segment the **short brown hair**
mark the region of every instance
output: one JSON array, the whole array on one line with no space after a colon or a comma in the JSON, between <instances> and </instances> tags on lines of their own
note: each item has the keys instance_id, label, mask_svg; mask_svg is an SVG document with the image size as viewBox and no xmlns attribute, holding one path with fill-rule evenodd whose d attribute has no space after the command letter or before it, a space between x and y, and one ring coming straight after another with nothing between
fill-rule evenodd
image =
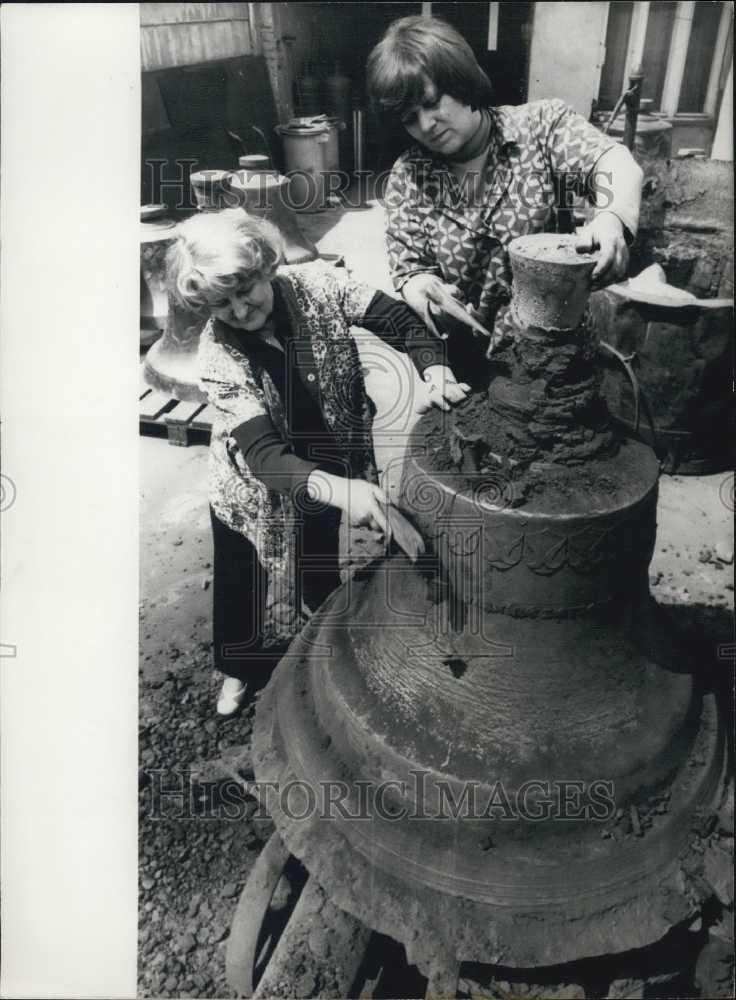
<instances>
[{"instance_id":1,"label":"short brown hair","mask_svg":"<svg viewBox=\"0 0 736 1000\"><path fill-rule=\"evenodd\" d=\"M370 54L367 65L368 87L370 95L382 110L391 111L400 116L410 108L421 103L425 90L425 76L433 83L440 95L445 94L474 109L490 105L492 101L492 89L489 79L479 65L469 44L454 28L439 18L412 16L400 19L389 26L383 38Z\"/></svg>"}]
</instances>

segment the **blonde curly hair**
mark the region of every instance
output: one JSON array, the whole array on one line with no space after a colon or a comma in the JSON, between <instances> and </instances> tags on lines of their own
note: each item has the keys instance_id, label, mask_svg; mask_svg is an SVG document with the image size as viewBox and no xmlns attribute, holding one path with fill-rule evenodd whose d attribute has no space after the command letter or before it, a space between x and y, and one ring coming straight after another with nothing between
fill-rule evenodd
<instances>
[{"instance_id":1,"label":"blonde curly hair","mask_svg":"<svg viewBox=\"0 0 736 1000\"><path fill-rule=\"evenodd\" d=\"M179 224L175 241L166 254L167 283L172 293L181 305L193 311L200 311L215 301L229 294L238 286L263 279L270 279L283 259L283 244L278 230L268 221L250 215L241 208L233 208L215 212L203 212Z\"/></svg>"}]
</instances>

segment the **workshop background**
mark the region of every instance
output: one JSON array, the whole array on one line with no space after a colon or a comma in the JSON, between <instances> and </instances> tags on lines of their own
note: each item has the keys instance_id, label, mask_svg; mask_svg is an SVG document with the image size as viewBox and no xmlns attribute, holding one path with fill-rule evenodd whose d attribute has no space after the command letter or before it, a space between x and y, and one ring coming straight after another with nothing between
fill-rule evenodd
<instances>
[{"instance_id":1,"label":"workshop background","mask_svg":"<svg viewBox=\"0 0 736 1000\"><path fill-rule=\"evenodd\" d=\"M671 150L696 149L719 160L732 160L732 92L733 6L727 2L656 2L575 3L141 3L141 25L143 161L197 157L200 170L235 165L225 128L240 134L256 124L268 137L279 167L284 168L273 128L297 115L311 115L334 110L366 112L365 169L387 168L402 148L402 135L381 133L367 107L365 93L365 59L390 22L402 16L430 12L453 23L469 41L495 87L498 105L559 96L584 116L612 109L632 71L640 65L645 75L643 98L652 101L648 112L673 126ZM150 176L143 170L144 202L150 201ZM352 114L345 124L352 130Z\"/></svg>"},{"instance_id":2,"label":"workshop background","mask_svg":"<svg viewBox=\"0 0 736 1000\"><path fill-rule=\"evenodd\" d=\"M641 2L589 3L140 3L142 91L141 204L177 205L191 170L235 170L242 152L270 155L277 170L288 169L277 128L296 116L333 115L346 122L340 134L340 169L384 172L407 143L401 132L385 130L366 104L364 68L367 56L390 22L406 14L431 13L448 19L466 36L495 87L498 104L558 97L597 122L608 118L639 65L646 76L637 154L647 168L641 235L634 252L635 270L658 263L671 283L704 299L733 297L732 59L734 6L728 2ZM235 904L255 860L273 828L250 801L238 823L211 816L201 801L166 819L156 810L155 795L168 792L170 806L195 777L206 792L231 775L247 776L252 713L221 721L213 711L219 684L211 669L210 639L212 554L208 512L206 425L197 426L197 403L189 404L188 424L176 426L174 400L141 418L140 799L139 996L233 996L225 981L224 955ZM729 671L733 653L733 477L728 464L694 455L690 474L680 474L675 457L660 485L657 547L649 570L652 593L665 608L677 633L692 644L704 666ZM373 190L364 189L320 212L298 214L300 229L322 254L344 257L358 277L391 292L383 239L383 209ZM400 459L420 387L405 360L367 337L362 349L370 394L377 406L376 449L384 470ZM729 335L711 325L701 337L708 350L717 351L720 382L685 350L667 377L679 387L677 363L698 374L683 388L686 417L697 406L701 430L721 421L722 408L702 418L704 399L726 406L733 363ZM421 995L424 984L398 958L392 995ZM141 358L157 333L150 326L141 340ZM317 930L309 945L315 955L325 946Z\"/></svg>"}]
</instances>

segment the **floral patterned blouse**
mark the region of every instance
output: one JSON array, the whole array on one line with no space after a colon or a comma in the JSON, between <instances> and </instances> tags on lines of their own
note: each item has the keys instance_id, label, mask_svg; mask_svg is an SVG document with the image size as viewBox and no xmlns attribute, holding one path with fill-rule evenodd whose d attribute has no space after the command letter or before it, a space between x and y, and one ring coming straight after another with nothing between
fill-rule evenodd
<instances>
[{"instance_id":1,"label":"floral patterned blouse","mask_svg":"<svg viewBox=\"0 0 736 1000\"><path fill-rule=\"evenodd\" d=\"M250 539L268 576L264 644L280 643L297 634L309 615L306 607L295 607L298 538L296 528L295 496L268 487L249 470L233 432L254 418L267 416L286 441L289 437L288 416L283 399L265 368L257 363L257 351L249 355L236 331L211 318L201 333L199 351L200 385L215 409L209 457L210 503L218 520ZM315 384L324 423L352 477L377 481L371 433L372 408L366 393L358 350L349 328L368 324L366 313L377 291L353 279L346 270L317 261L305 264L280 267L275 279L278 295L285 304L293 338L305 347L311 368L306 377ZM411 313L413 328L409 335L426 342L427 332ZM374 541L373 551L363 543L363 561L380 554ZM343 524L343 549L350 549L349 529ZM410 311L402 302L394 304L409 315Z\"/></svg>"},{"instance_id":2,"label":"floral patterned blouse","mask_svg":"<svg viewBox=\"0 0 736 1000\"><path fill-rule=\"evenodd\" d=\"M398 291L413 274L431 273L459 287L466 303L474 305L481 323L492 327L499 305L510 300L511 276L506 247L515 237L549 230L554 209L566 192L584 190L599 157L617 144L559 100L544 100L520 106L505 106L488 109L491 116L491 139L480 198L472 198L442 160L433 158L419 146L412 147L396 161L385 191L387 247L393 282ZM624 224L635 229L635 220L623 219Z\"/></svg>"}]
</instances>

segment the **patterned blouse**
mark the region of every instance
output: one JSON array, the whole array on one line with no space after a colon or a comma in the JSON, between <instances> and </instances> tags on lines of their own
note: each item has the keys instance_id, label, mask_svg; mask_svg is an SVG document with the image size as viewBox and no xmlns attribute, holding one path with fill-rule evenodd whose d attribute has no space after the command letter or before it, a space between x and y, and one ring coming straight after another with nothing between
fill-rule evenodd
<instances>
[{"instance_id":1,"label":"patterned blouse","mask_svg":"<svg viewBox=\"0 0 736 1000\"><path fill-rule=\"evenodd\" d=\"M209 457L210 503L218 520L250 539L268 576L264 646L283 642L298 633L309 615L306 607L295 607L298 538L299 496L291 491L269 488L250 471L233 432L253 419L267 416L286 441L290 436L289 417L282 398L268 372L244 348L242 337L226 325L211 318L201 333L199 351L200 386L215 409ZM357 347L349 327L369 324L366 313L376 293L374 289L352 279L345 270L317 261L302 265L282 266L274 279L280 300L285 304L296 352L293 359L316 389L324 423L331 436L332 448L345 463L352 477L377 481L371 431L373 409L367 396ZM405 346L410 346L413 336L418 346L412 355L419 367L416 351L421 352L428 335L404 303L393 303L412 318ZM363 542L363 561L379 554ZM349 529L343 524L343 549L350 549Z\"/></svg>"},{"instance_id":2,"label":"patterned blouse","mask_svg":"<svg viewBox=\"0 0 736 1000\"><path fill-rule=\"evenodd\" d=\"M474 305L483 324L492 327L500 304L510 301L511 275L506 246L513 238L550 229L554 207L570 207L564 199L565 192L583 192L599 157L617 144L559 100L544 100L520 106L491 107L491 142L485 170L482 197L474 198L442 161L415 145L397 159L386 187L387 245L391 274L397 291L412 275L429 272L458 287L466 303ZM623 218L625 225L636 225Z\"/></svg>"}]
</instances>

